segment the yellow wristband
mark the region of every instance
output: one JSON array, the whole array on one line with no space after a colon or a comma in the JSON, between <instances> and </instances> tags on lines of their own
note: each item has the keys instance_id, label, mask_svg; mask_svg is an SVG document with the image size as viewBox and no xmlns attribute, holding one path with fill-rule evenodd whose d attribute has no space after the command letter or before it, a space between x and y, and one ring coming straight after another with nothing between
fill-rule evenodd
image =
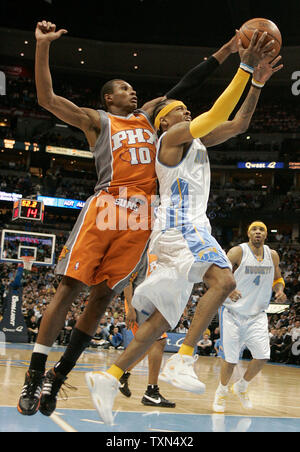
<instances>
[{"instance_id":1,"label":"yellow wristband","mask_svg":"<svg viewBox=\"0 0 300 452\"><path fill-rule=\"evenodd\" d=\"M284 286L282 287L285 287L285 282L283 278L282 277L278 279L273 282L273 287L272 285L273 289L275 285L276 287L276 284L280 283Z\"/></svg>"}]
</instances>

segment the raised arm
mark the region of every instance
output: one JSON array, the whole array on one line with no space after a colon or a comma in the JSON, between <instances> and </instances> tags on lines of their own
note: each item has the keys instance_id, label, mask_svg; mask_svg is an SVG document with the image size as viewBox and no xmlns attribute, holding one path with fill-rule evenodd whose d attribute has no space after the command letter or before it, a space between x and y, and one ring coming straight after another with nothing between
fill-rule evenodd
<instances>
[{"instance_id":1,"label":"raised arm","mask_svg":"<svg viewBox=\"0 0 300 452\"><path fill-rule=\"evenodd\" d=\"M236 53L238 51L237 40L237 36L235 36L211 56L206 60L203 61L195 67L191 69L188 73L184 75L180 81L172 88L166 93L166 97L171 99L180 99L184 96L188 94L191 90L195 88L199 88L204 81L212 75L215 71L232 53Z\"/></svg>"},{"instance_id":2,"label":"raised arm","mask_svg":"<svg viewBox=\"0 0 300 452\"><path fill-rule=\"evenodd\" d=\"M240 109L238 111L232 121L227 121L216 128L206 136L201 139L201 140L206 147L214 146L220 144L237 135L246 132L249 126L257 105L261 92L261 88L259 85L263 86L273 74L279 71L284 66L281 64L276 66L281 59L279 55L274 61L270 62L265 61L255 68L253 75L255 85L252 85L246 98Z\"/></svg>"},{"instance_id":3,"label":"raised arm","mask_svg":"<svg viewBox=\"0 0 300 452\"><path fill-rule=\"evenodd\" d=\"M181 146L182 144L190 142L194 138L200 138L205 136L218 126L227 120L237 104L241 97L250 77L250 74L257 65L267 57L271 58L274 54L274 50L270 51L273 46L273 42L271 41L264 45L266 34L265 32L258 40L258 31L256 30L247 49L244 49L239 39L239 51L241 59L241 65L232 81L215 103L211 109L195 118L190 124L183 122L176 124L168 131L163 141L168 147L173 146Z\"/></svg>"},{"instance_id":4,"label":"raised arm","mask_svg":"<svg viewBox=\"0 0 300 452\"><path fill-rule=\"evenodd\" d=\"M38 23L35 32L36 42L35 74L38 103L44 108L52 113L57 117L63 121L82 130L85 134L91 146L93 146L100 131L100 119L97 111L87 108L80 108L70 101L62 97L55 94L53 90L52 81L49 64L49 53L51 42L58 39L68 31L64 29L56 31L56 25L49 22L44 21Z\"/></svg>"}]
</instances>

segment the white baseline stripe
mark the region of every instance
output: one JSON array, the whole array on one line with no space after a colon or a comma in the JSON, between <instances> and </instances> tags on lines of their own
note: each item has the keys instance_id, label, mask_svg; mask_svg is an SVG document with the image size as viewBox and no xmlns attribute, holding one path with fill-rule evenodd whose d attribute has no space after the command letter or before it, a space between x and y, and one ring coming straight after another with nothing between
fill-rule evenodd
<instances>
[{"instance_id":1,"label":"white baseline stripe","mask_svg":"<svg viewBox=\"0 0 300 452\"><path fill-rule=\"evenodd\" d=\"M54 422L61 428L66 432L77 432L77 430L76 430L65 421L58 416L58 415L54 413L50 416L50 420L51 418L53 422Z\"/></svg>"}]
</instances>

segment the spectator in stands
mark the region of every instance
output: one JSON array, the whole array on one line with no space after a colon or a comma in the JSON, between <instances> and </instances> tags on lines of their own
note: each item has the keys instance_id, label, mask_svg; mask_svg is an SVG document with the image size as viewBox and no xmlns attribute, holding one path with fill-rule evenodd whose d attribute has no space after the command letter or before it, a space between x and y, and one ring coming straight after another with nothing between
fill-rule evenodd
<instances>
[{"instance_id":1,"label":"spectator in stands","mask_svg":"<svg viewBox=\"0 0 300 452\"><path fill-rule=\"evenodd\" d=\"M178 326L175 330L176 333L182 334L186 334L188 331L188 327L187 329L181 321Z\"/></svg>"},{"instance_id":2,"label":"spectator in stands","mask_svg":"<svg viewBox=\"0 0 300 452\"><path fill-rule=\"evenodd\" d=\"M124 316L123 315L119 315L117 321L114 322L114 324L118 329L121 334L122 332L122 331L125 327L126 329L126 324L124 320Z\"/></svg>"},{"instance_id":3,"label":"spectator in stands","mask_svg":"<svg viewBox=\"0 0 300 452\"><path fill-rule=\"evenodd\" d=\"M294 327L291 330L292 340L293 342L297 341L300 337L300 319L296 320Z\"/></svg>"},{"instance_id":4,"label":"spectator in stands","mask_svg":"<svg viewBox=\"0 0 300 452\"><path fill-rule=\"evenodd\" d=\"M122 335L117 327L114 327L112 332L109 336L108 338L111 345L113 347L116 349L121 348L123 343L123 339Z\"/></svg>"},{"instance_id":5,"label":"spectator in stands","mask_svg":"<svg viewBox=\"0 0 300 452\"><path fill-rule=\"evenodd\" d=\"M114 326L114 322L112 317L108 316L106 320L106 321L105 332L106 330L108 337L111 333L112 334Z\"/></svg>"},{"instance_id":6,"label":"spectator in stands","mask_svg":"<svg viewBox=\"0 0 300 452\"><path fill-rule=\"evenodd\" d=\"M99 325L93 338L91 341L91 346L93 347L97 347L105 345L105 344L109 344L109 341L107 340L108 336L103 325L104 324L99 324Z\"/></svg>"},{"instance_id":7,"label":"spectator in stands","mask_svg":"<svg viewBox=\"0 0 300 452\"><path fill-rule=\"evenodd\" d=\"M209 356L212 351L212 342L208 334L204 334L202 339L197 343L197 354L201 355L202 356Z\"/></svg>"},{"instance_id":8,"label":"spectator in stands","mask_svg":"<svg viewBox=\"0 0 300 452\"><path fill-rule=\"evenodd\" d=\"M27 322L28 336L28 342L31 343L31 342L35 342L37 337L38 331L38 324L35 315L31 315L31 316Z\"/></svg>"}]
</instances>

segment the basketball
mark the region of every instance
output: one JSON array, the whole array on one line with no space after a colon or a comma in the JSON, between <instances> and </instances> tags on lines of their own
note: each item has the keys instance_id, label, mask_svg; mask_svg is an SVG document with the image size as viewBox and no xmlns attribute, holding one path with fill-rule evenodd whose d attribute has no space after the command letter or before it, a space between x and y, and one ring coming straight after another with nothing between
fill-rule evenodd
<instances>
[{"instance_id":1,"label":"basketball","mask_svg":"<svg viewBox=\"0 0 300 452\"><path fill-rule=\"evenodd\" d=\"M240 38L244 47L247 48L249 44L253 34L256 29L259 30L259 38L264 32L268 32L265 43L271 40L275 41L274 45L275 51L274 58L279 54L282 44L282 38L281 33L279 29L275 23L270 20L263 18L254 18L244 23L240 29Z\"/></svg>"}]
</instances>

